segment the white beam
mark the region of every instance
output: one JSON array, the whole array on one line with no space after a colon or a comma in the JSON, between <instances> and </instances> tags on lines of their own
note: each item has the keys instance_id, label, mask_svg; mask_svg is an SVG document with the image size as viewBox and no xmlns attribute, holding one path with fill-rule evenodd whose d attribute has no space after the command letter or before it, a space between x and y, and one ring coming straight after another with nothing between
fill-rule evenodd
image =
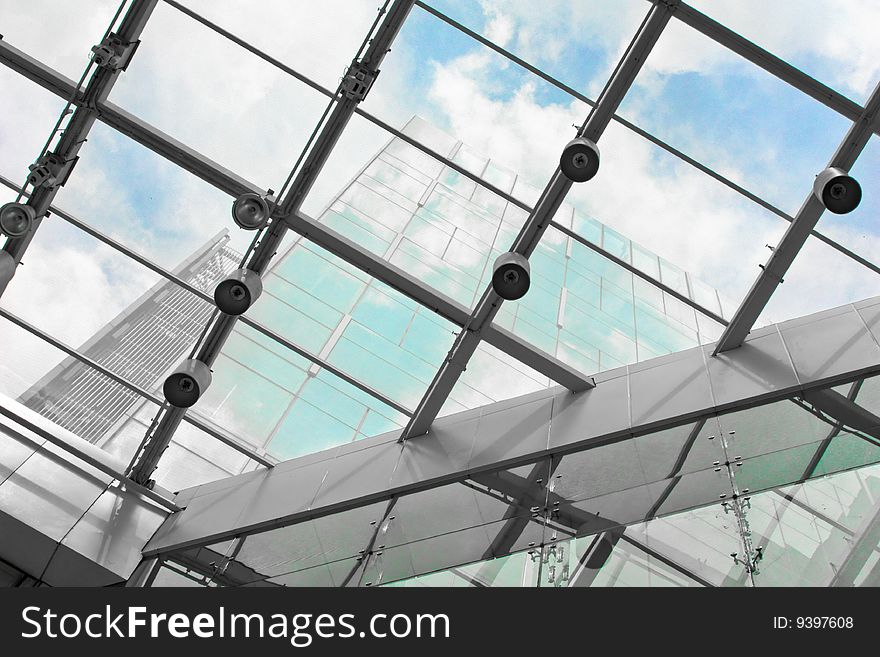
<instances>
[{"instance_id":1,"label":"white beam","mask_svg":"<svg viewBox=\"0 0 880 657\"><path fill-rule=\"evenodd\" d=\"M705 417L787 399L810 390L830 387L880 373L880 297L756 330L740 349L711 359L711 344L604 373L596 387L576 395L557 388L447 417L437 422L425 440L397 442L395 432L280 464L268 472L252 473L186 491L176 501L187 509L169 519L146 548L146 555L158 554L284 526L465 480L476 475L532 464L541 459L591 449L693 422Z\"/></svg>"}]
</instances>

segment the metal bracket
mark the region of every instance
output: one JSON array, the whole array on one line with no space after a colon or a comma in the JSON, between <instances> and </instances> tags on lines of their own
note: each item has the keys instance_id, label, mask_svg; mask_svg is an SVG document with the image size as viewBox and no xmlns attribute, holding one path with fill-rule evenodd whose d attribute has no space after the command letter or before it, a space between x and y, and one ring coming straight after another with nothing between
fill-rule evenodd
<instances>
[{"instance_id":1,"label":"metal bracket","mask_svg":"<svg viewBox=\"0 0 880 657\"><path fill-rule=\"evenodd\" d=\"M767 269L767 265L759 264L759 268L763 270L769 276L777 280L779 284L784 283L784 279L771 270Z\"/></svg>"},{"instance_id":2,"label":"metal bracket","mask_svg":"<svg viewBox=\"0 0 880 657\"><path fill-rule=\"evenodd\" d=\"M27 168L32 172L28 175L27 182L36 188L42 186L51 189L65 184L75 164L79 158L75 157L69 160L64 160L58 155L54 153L46 153Z\"/></svg>"},{"instance_id":3,"label":"metal bracket","mask_svg":"<svg viewBox=\"0 0 880 657\"><path fill-rule=\"evenodd\" d=\"M354 99L359 102L364 100L380 71L372 71L361 63L354 60L347 70L342 82L341 88L345 96L350 99Z\"/></svg>"},{"instance_id":4,"label":"metal bracket","mask_svg":"<svg viewBox=\"0 0 880 657\"><path fill-rule=\"evenodd\" d=\"M124 71L127 67L140 42L141 41L125 42L116 34L111 32L101 43L92 47L91 50L92 54L91 59L97 66L111 70L120 70Z\"/></svg>"}]
</instances>

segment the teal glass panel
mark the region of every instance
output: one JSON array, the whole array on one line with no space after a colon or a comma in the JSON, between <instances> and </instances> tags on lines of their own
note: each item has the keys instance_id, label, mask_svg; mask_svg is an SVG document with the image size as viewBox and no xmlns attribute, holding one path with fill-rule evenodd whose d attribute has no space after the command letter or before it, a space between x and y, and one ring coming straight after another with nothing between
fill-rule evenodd
<instances>
[{"instance_id":1,"label":"teal glass panel","mask_svg":"<svg viewBox=\"0 0 880 657\"><path fill-rule=\"evenodd\" d=\"M212 367L213 376L211 384L194 408L195 412L217 425L257 446L262 445L286 409L293 395L249 368L221 354Z\"/></svg>"},{"instance_id":2,"label":"teal glass panel","mask_svg":"<svg viewBox=\"0 0 880 657\"><path fill-rule=\"evenodd\" d=\"M366 248L373 253L380 256L384 255L391 243L394 236L393 232L378 225L371 221L364 220L357 211L341 203L335 203L333 207L322 215L321 222L358 244Z\"/></svg>"},{"instance_id":3,"label":"teal glass panel","mask_svg":"<svg viewBox=\"0 0 880 657\"><path fill-rule=\"evenodd\" d=\"M298 243L273 266L267 279L274 275L279 275L342 313L349 311L369 280L369 276L313 245Z\"/></svg>"},{"instance_id":4,"label":"teal glass panel","mask_svg":"<svg viewBox=\"0 0 880 657\"><path fill-rule=\"evenodd\" d=\"M268 293L264 293L248 312L249 317L292 340L298 345L315 354L319 353L334 329L320 323L302 312Z\"/></svg>"}]
</instances>

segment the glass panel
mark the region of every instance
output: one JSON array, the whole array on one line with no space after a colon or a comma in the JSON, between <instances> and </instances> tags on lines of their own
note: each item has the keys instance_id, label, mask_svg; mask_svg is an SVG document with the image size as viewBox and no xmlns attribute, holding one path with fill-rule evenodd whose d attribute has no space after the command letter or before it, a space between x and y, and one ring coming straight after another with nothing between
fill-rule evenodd
<instances>
[{"instance_id":1,"label":"glass panel","mask_svg":"<svg viewBox=\"0 0 880 657\"><path fill-rule=\"evenodd\" d=\"M229 239L229 247L241 255L253 238L252 232L236 229L230 232L233 223L230 212L232 200L229 196L97 121L66 185L59 189L55 205L167 269L174 270L200 246L210 241Z\"/></svg>"},{"instance_id":2,"label":"glass panel","mask_svg":"<svg viewBox=\"0 0 880 657\"><path fill-rule=\"evenodd\" d=\"M0 98L0 113L4 117L0 129L0 141L4 145L0 152L0 173L16 185L22 184L29 173L27 167L36 159L58 117L65 106L65 101L4 66L0 71L0 84L5 91ZM0 197L5 202L15 200L15 195L4 186L0 190ZM21 107L27 107L28 111L22 112Z\"/></svg>"},{"instance_id":3,"label":"glass panel","mask_svg":"<svg viewBox=\"0 0 880 657\"><path fill-rule=\"evenodd\" d=\"M791 6L784 4L768 5L757 0L748 0L732 3L715 0L694 0L693 6L779 57L859 102L866 100L880 72L876 62L876 41L868 27L880 19L876 6L870 3L839 3L831 5L815 0Z\"/></svg>"},{"instance_id":4,"label":"glass panel","mask_svg":"<svg viewBox=\"0 0 880 657\"><path fill-rule=\"evenodd\" d=\"M326 87L335 90L343 71L350 63L367 35L368 29L377 16L377 5L369 0L332 0L319 4L292 4L279 0L258 6L246 0L234 0L222 4L207 0L188 0L186 5L281 61L290 64L300 72ZM271 23L283 22L284 30L266 29L267 20Z\"/></svg>"},{"instance_id":5,"label":"glass panel","mask_svg":"<svg viewBox=\"0 0 880 657\"><path fill-rule=\"evenodd\" d=\"M136 54L110 95L110 100L153 124L212 159L264 188L279 189L327 104L327 98L291 76L166 4L159 2L145 28ZM296 107L297 121L288 121L284 107ZM227 15L243 12L242 8L226 7ZM180 103L180 98L193 98L196 93L198 102ZM162 89L162 95L155 95L155 89ZM187 52L179 51L184 42ZM260 157L253 157L257 148Z\"/></svg>"},{"instance_id":6,"label":"glass panel","mask_svg":"<svg viewBox=\"0 0 880 657\"><path fill-rule=\"evenodd\" d=\"M89 61L90 48L99 42L109 26L120 4L117 0L87 0L77 3L58 3L51 0L39 0L25 4L14 0L1 0L0 13L3 17L3 40L57 70L75 81L79 80Z\"/></svg>"},{"instance_id":7,"label":"glass panel","mask_svg":"<svg viewBox=\"0 0 880 657\"><path fill-rule=\"evenodd\" d=\"M680 22L672 20L661 35L634 87L621 104L620 114L793 215L809 192L816 173L823 169L849 127L849 122L840 115Z\"/></svg>"}]
</instances>

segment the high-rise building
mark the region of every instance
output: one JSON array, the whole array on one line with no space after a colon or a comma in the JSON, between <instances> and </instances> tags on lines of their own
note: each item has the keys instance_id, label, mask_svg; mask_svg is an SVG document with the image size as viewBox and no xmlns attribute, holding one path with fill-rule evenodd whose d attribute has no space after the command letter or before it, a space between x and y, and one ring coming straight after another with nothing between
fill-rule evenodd
<instances>
[{"instance_id":1,"label":"high-rise building","mask_svg":"<svg viewBox=\"0 0 880 657\"><path fill-rule=\"evenodd\" d=\"M143 389L160 394L161 382L197 340L213 310L212 305L170 281L162 281L143 294L110 323L79 348L80 353ZM90 442L103 446L113 443L114 438L145 404L142 396L91 367L84 361L69 357L20 395L19 401L63 428ZM208 293L239 264L241 256L227 246L228 235L220 233L172 272L201 291Z\"/></svg>"}]
</instances>

